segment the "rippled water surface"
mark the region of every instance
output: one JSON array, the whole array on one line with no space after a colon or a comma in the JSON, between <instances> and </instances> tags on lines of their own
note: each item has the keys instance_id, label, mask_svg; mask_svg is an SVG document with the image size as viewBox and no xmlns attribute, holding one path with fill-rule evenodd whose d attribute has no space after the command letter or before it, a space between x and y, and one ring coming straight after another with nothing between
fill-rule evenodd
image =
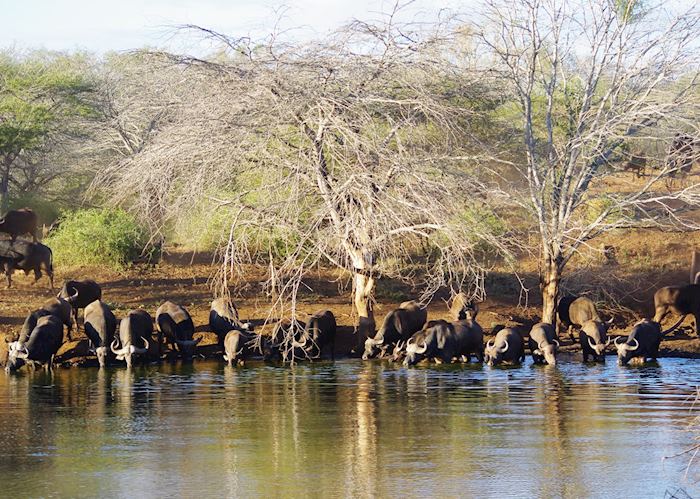
<instances>
[{"instance_id":1,"label":"rippled water surface","mask_svg":"<svg viewBox=\"0 0 700 499\"><path fill-rule=\"evenodd\" d=\"M686 431L692 396L700 382L700 360L664 359L657 366L620 368L610 358L605 365L562 364L555 369L529 366L498 370L474 365L406 369L387 364L351 360L285 368L257 364L244 368L229 368L213 361L124 369L73 369L0 376L0 469L4 496L32 496L207 497L211 496L416 497L664 497L665 490L680 486L697 498L699 490L682 479L686 458L663 462L662 458L687 448L693 436Z\"/></svg>"}]
</instances>

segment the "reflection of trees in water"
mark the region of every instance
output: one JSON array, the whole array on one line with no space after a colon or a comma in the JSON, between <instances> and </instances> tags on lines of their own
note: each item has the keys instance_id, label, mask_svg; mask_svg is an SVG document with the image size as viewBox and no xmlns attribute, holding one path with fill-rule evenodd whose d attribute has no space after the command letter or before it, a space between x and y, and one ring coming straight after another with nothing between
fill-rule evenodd
<instances>
[{"instance_id":1,"label":"reflection of trees in water","mask_svg":"<svg viewBox=\"0 0 700 499\"><path fill-rule=\"evenodd\" d=\"M55 445L55 421L52 412L56 409L50 405L51 394L55 388L49 388L52 384L52 375L41 370L34 372L30 371L10 376L4 376L0 386L0 399L7 401L7 405L0 412L0 426L2 430L2 452L0 452L0 462L3 474L3 481L7 486L11 486L13 476L22 476L24 481L27 476L40 473L45 468L50 468L52 463L48 453ZM44 401L49 398L49 405Z\"/></svg>"}]
</instances>

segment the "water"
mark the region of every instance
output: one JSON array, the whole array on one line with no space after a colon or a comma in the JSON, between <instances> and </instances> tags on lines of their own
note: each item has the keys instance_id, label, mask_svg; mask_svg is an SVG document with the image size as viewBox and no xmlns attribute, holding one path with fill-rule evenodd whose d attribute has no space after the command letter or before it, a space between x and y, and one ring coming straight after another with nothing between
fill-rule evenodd
<instances>
[{"instance_id":1,"label":"water","mask_svg":"<svg viewBox=\"0 0 700 499\"><path fill-rule=\"evenodd\" d=\"M686 457L663 463L662 458L685 449L693 440L686 430L692 396L700 382L699 361L665 358L657 366L620 368L610 358L605 366L563 362L556 368L527 366L494 370L477 365L404 368L378 362L345 361L283 368L260 365L233 369L213 361L122 369L68 369L0 377L0 474L3 478L1 495L7 497L170 497L253 496L278 497L612 497L663 497L667 488L680 486L698 498L696 486L682 480Z\"/></svg>"}]
</instances>

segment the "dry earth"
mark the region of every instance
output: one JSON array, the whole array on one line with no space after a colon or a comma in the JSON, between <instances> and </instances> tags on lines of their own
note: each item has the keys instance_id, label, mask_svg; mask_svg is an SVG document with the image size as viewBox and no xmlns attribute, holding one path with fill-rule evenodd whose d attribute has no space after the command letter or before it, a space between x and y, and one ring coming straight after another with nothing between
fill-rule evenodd
<instances>
[{"instance_id":1,"label":"dry earth","mask_svg":"<svg viewBox=\"0 0 700 499\"><path fill-rule=\"evenodd\" d=\"M94 267L57 269L56 281L57 287L65 279L94 279L103 286L103 300L113 308L118 319L132 308L144 308L152 314L163 301L171 300L185 306L193 316L197 333L203 336L199 351L208 356L216 354L215 336L208 331L209 306L212 296L208 281L215 269L207 255L201 254L192 261L190 254L173 253L157 266L136 266L120 271ZM622 240L611 238L617 243L619 259L631 260L615 266L594 264L589 268L582 266L578 272L587 277L589 288L600 280L618 300L617 306L605 311L616 318L611 334L626 334L635 318L650 314L653 290L662 285L687 281L687 257L696 239L695 235L664 234L662 240L647 233L630 233ZM536 272L526 272L533 262L523 259L520 264L525 285L532 290L527 307L516 281L509 272L494 272L487 281L488 298L480 305L479 322L488 334L496 325L519 326L524 334L538 320L539 308L537 301ZM348 291L342 288L340 276L332 270L321 270L307 281L308 289L304 292L298 305L299 319L320 309L332 309L340 327L336 353L348 355L355 344L353 325L355 321ZM0 335L9 341L17 335L27 314L53 295L44 277L35 287L31 285L32 277L15 274L13 289L2 290L0 300ZM246 272L246 282L237 293L236 302L242 320L251 320L260 329L269 317L269 301L262 293L263 268L249 268ZM662 355L700 357L700 342L692 332L692 321L687 319L683 328L662 343ZM375 311L378 321L400 302L412 298L415 291L400 283L382 281L379 286ZM95 359L86 358L87 342L82 330L59 350L59 361L66 365L93 364ZM447 308L441 297L436 297L429 306L429 319L446 318ZM562 338L562 350L575 359L580 359L579 347L564 334ZM631 264L646 255L658 256L649 270L643 265ZM0 361L5 361L7 350L6 342L0 341Z\"/></svg>"}]
</instances>

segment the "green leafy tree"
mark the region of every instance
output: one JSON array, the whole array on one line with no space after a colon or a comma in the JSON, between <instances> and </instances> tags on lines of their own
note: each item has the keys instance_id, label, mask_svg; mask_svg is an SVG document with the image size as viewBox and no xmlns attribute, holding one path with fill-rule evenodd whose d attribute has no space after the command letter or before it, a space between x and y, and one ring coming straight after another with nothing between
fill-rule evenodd
<instances>
[{"instance_id":1,"label":"green leafy tree","mask_svg":"<svg viewBox=\"0 0 700 499\"><path fill-rule=\"evenodd\" d=\"M46 149L49 144L55 145L70 133L76 118L87 118L92 114L93 108L88 99L92 86L85 70L75 63L80 57L69 57L62 54L37 52L26 55L18 55L6 52L0 54L0 209L5 212L9 205L10 183L24 184L27 180L21 176L32 170L31 165L36 165L36 153Z\"/></svg>"}]
</instances>

